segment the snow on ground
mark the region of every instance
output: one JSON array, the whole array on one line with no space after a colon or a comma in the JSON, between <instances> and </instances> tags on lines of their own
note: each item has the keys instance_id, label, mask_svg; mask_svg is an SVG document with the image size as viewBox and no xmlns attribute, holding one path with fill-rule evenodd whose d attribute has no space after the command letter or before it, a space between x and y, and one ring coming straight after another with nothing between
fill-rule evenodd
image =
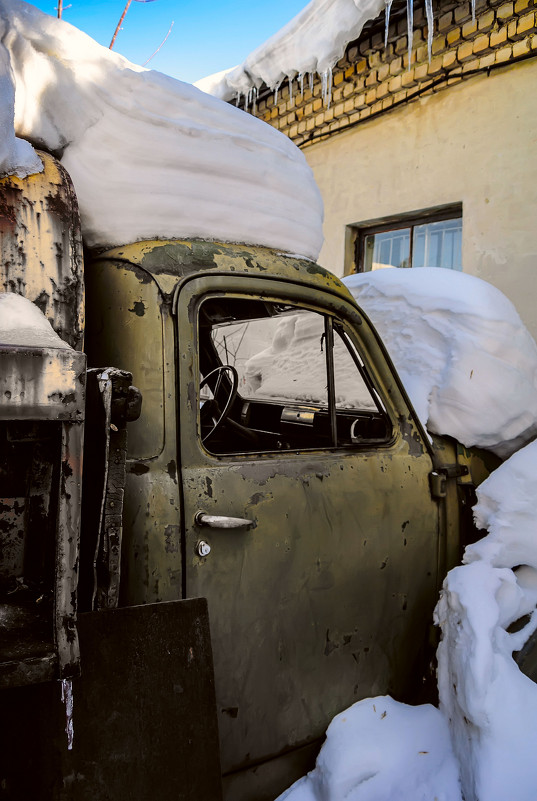
<instances>
[{"instance_id":1,"label":"snow on ground","mask_svg":"<svg viewBox=\"0 0 537 801\"><path fill-rule=\"evenodd\" d=\"M24 175L37 170L35 155L22 138L60 155L73 179L79 202L85 240L91 247L118 245L151 238L199 238L269 246L315 259L322 243L322 203L310 169L301 152L287 138L268 125L180 81L133 64L100 45L75 28L17 0L0 0L0 173Z\"/></svg>"},{"instance_id":2,"label":"snow on ground","mask_svg":"<svg viewBox=\"0 0 537 801\"><path fill-rule=\"evenodd\" d=\"M258 88L264 83L270 88L276 88L286 78L315 73L328 76L332 67L343 56L348 43L358 38L365 23L379 15L386 5L386 0L312 0L303 10L278 32L248 56L244 63L230 70L223 71L198 81L195 85L204 91L228 101L239 95L248 95L253 88Z\"/></svg>"},{"instance_id":3,"label":"snow on ground","mask_svg":"<svg viewBox=\"0 0 537 801\"><path fill-rule=\"evenodd\" d=\"M28 299L14 293L0 293L0 345L14 345L28 347L61 348L70 349L70 345L65 342L57 335L44 315L36 305Z\"/></svg>"},{"instance_id":4,"label":"snow on ground","mask_svg":"<svg viewBox=\"0 0 537 801\"><path fill-rule=\"evenodd\" d=\"M504 458L537 435L537 346L510 301L495 287L471 275L438 268L404 269L388 268L346 277L344 282L372 321L384 342L419 416L431 432L454 437L465 445L487 448Z\"/></svg>"},{"instance_id":5,"label":"snow on ground","mask_svg":"<svg viewBox=\"0 0 537 801\"><path fill-rule=\"evenodd\" d=\"M431 704L415 707L398 703L387 696L360 701L333 719L326 733L326 741L319 755L315 769L297 782L279 797L279 801L399 801L462 801L458 775L458 768L451 746L449 729L443 715Z\"/></svg>"}]
</instances>

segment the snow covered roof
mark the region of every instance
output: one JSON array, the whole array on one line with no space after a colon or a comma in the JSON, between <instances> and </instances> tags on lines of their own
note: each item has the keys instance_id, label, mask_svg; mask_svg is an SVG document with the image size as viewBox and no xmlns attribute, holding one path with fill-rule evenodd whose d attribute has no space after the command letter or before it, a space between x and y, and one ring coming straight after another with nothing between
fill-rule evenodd
<instances>
[{"instance_id":1,"label":"snow covered roof","mask_svg":"<svg viewBox=\"0 0 537 801\"><path fill-rule=\"evenodd\" d=\"M204 91L222 99L230 100L239 95L246 95L263 84L274 89L286 78L315 73L327 75L336 62L342 57L348 44L359 37L365 23L377 17L389 2L385 0L312 0L309 4L285 26L249 55L243 64L200 80L195 85Z\"/></svg>"},{"instance_id":2,"label":"snow covered roof","mask_svg":"<svg viewBox=\"0 0 537 801\"><path fill-rule=\"evenodd\" d=\"M322 202L311 171L302 154L286 137L264 123L180 81L135 65L93 41L89 36L19 0L0 0L0 173L24 175L39 171L39 162L26 140L58 154L72 177L79 201L84 238L90 247L107 247L150 238L197 238L263 245L315 259L322 243Z\"/></svg>"}]
</instances>

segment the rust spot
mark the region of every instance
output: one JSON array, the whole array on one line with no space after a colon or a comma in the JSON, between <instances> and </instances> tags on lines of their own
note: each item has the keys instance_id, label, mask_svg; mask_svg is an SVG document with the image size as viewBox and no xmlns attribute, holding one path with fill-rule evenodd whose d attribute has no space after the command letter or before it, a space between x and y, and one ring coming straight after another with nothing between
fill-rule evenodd
<instances>
[{"instance_id":1,"label":"rust spot","mask_svg":"<svg viewBox=\"0 0 537 801\"><path fill-rule=\"evenodd\" d=\"M168 463L166 468L169 475L173 482L177 484L177 468L175 460L171 460Z\"/></svg>"},{"instance_id":2,"label":"rust spot","mask_svg":"<svg viewBox=\"0 0 537 801\"><path fill-rule=\"evenodd\" d=\"M150 471L147 465L137 462L136 463L132 463L128 465L128 472L135 475L142 475Z\"/></svg>"},{"instance_id":3,"label":"rust spot","mask_svg":"<svg viewBox=\"0 0 537 801\"><path fill-rule=\"evenodd\" d=\"M164 530L165 544L165 549L166 553L176 553L179 551L180 543L180 537L179 526L171 524L166 526Z\"/></svg>"},{"instance_id":4,"label":"rust spot","mask_svg":"<svg viewBox=\"0 0 537 801\"><path fill-rule=\"evenodd\" d=\"M137 301L133 303L133 308L127 310L134 313L139 317L143 317L145 313L145 304L141 301Z\"/></svg>"}]
</instances>

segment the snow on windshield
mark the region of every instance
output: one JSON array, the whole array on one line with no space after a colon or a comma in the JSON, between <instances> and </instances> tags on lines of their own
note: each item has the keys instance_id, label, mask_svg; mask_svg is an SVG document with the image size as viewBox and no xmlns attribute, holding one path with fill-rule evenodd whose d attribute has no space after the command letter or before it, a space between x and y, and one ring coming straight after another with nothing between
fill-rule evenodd
<instances>
[{"instance_id":1,"label":"snow on windshield","mask_svg":"<svg viewBox=\"0 0 537 801\"><path fill-rule=\"evenodd\" d=\"M17 0L0 0L0 128L0 173L26 175L39 170L39 163L24 139L58 154L72 177L78 197L85 241L92 247L105 247L154 238L199 238L269 246L315 259L322 243L322 203L310 169L300 151L287 138L268 125L173 78L132 64L73 27Z\"/></svg>"},{"instance_id":2,"label":"snow on windshield","mask_svg":"<svg viewBox=\"0 0 537 801\"><path fill-rule=\"evenodd\" d=\"M437 268L405 269L388 268L346 277L343 281L374 324L385 344L419 417L433 433L452 436L465 445L484 447L505 458L537 434L537 346L510 301L497 289L481 279L463 273Z\"/></svg>"}]
</instances>

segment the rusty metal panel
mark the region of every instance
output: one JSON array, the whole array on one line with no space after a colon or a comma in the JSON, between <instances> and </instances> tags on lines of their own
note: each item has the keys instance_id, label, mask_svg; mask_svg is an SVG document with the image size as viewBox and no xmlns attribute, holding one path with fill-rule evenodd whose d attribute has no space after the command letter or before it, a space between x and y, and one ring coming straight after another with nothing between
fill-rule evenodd
<instances>
[{"instance_id":1,"label":"rusty metal panel","mask_svg":"<svg viewBox=\"0 0 537 801\"><path fill-rule=\"evenodd\" d=\"M87 319L86 340L89 365L113 364L133 371L134 382L141 391L143 402L140 418L128 425L128 451L124 509L124 529L121 562L120 606L176 600L182 597L181 521L176 438L176 380L174 358L175 332L170 310L171 299L163 295L154 279L144 270L125 263L99 260L92 264L87 276Z\"/></svg>"},{"instance_id":2,"label":"rusty metal panel","mask_svg":"<svg viewBox=\"0 0 537 801\"><path fill-rule=\"evenodd\" d=\"M180 290L177 307L178 345L178 398L185 539L186 594L207 596L211 617L223 775L263 762L321 736L333 715L363 697L385 692L407 700L419 673L418 664L437 595L439 534L439 504L429 493L429 474L433 467L432 453L371 330L354 305L329 295L289 283L260 280L258 292L266 300L282 303L292 302L329 311L348 324L348 330L392 422L393 440L355 449L326 449L209 455L198 436L199 366L195 312L196 300L205 293L253 298L249 279L227 275L195 278ZM199 509L208 514L248 518L256 525L231 531L202 529L197 521ZM201 541L212 548L199 551Z\"/></svg>"},{"instance_id":3,"label":"rusty metal panel","mask_svg":"<svg viewBox=\"0 0 537 801\"><path fill-rule=\"evenodd\" d=\"M68 677L77 674L79 659L76 625L77 581L81 499L85 372L85 355L68 349L21 348L6 346L0 348L0 571L0 686L13 686L17 684Z\"/></svg>"},{"instance_id":4,"label":"rusty metal panel","mask_svg":"<svg viewBox=\"0 0 537 801\"><path fill-rule=\"evenodd\" d=\"M42 348L29 348L13 346L0 346L0 419L9 420L63 420L82 421L84 417L84 397L86 366L86 356L82 353L68 349Z\"/></svg>"},{"instance_id":5,"label":"rusty metal panel","mask_svg":"<svg viewBox=\"0 0 537 801\"><path fill-rule=\"evenodd\" d=\"M80 615L79 624L82 661L82 677L73 680L73 713L74 735L72 751L67 748L65 711L61 702L59 682L0 692L2 723L0 730L0 794L4 801L36 800L47 801L220 801L222 797L209 625L205 599L194 599L180 602L101 611Z\"/></svg>"},{"instance_id":6,"label":"rusty metal panel","mask_svg":"<svg viewBox=\"0 0 537 801\"><path fill-rule=\"evenodd\" d=\"M0 291L13 292L25 296L39 307L61 338L77 349L82 349L84 321L83 316L83 300L82 245L78 205L72 184L66 171L52 156L39 152L45 171L21 179L11 175L0 180Z\"/></svg>"}]
</instances>

